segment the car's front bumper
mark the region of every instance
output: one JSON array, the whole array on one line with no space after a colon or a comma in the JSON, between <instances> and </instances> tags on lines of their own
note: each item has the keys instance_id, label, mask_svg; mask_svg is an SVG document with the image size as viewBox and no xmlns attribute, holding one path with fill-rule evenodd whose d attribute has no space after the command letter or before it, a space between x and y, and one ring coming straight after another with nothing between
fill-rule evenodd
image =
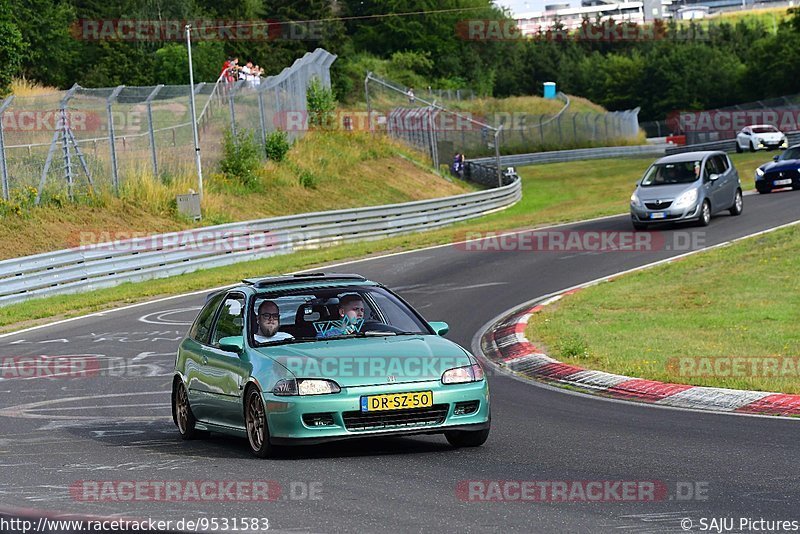
<instances>
[{"instance_id":1,"label":"car's front bumper","mask_svg":"<svg viewBox=\"0 0 800 534\"><path fill-rule=\"evenodd\" d=\"M700 209L702 202L698 201L695 205L685 208L675 208L671 207L659 210L651 209L647 208L644 204L640 207L630 206L631 221L646 224L664 222L671 222L697 220L700 216Z\"/></svg>"},{"instance_id":2,"label":"car's front bumper","mask_svg":"<svg viewBox=\"0 0 800 534\"><path fill-rule=\"evenodd\" d=\"M800 187L800 171L783 171L781 172L777 172L767 173L760 179L755 180L755 186L758 191L763 192L767 192L775 189L779 189L791 187L796 189Z\"/></svg>"},{"instance_id":3,"label":"car's front bumper","mask_svg":"<svg viewBox=\"0 0 800 534\"><path fill-rule=\"evenodd\" d=\"M263 393L267 413L271 444L313 444L344 439L375 436L424 434L439 433L454 430L480 430L488 428L490 419L489 393L487 380L463 384L444 385L439 381L432 381L373 386L345 387L337 394L311 396L276 396L269 392ZM386 416L383 426L365 429L359 425L354 425L352 420L360 414L362 396L420 391L431 391L433 395L433 404L442 415L442 421L415 422L413 417L405 417L408 411L367 412L372 415L381 414ZM321 414L330 415L333 425L311 426L302 417ZM459 415L454 414L456 404L474 402L479 403L475 412ZM422 414L422 409L410 415Z\"/></svg>"},{"instance_id":4,"label":"car's front bumper","mask_svg":"<svg viewBox=\"0 0 800 534\"><path fill-rule=\"evenodd\" d=\"M767 150L784 149L788 148L788 140L762 140L755 143L755 148L758 150Z\"/></svg>"}]
</instances>

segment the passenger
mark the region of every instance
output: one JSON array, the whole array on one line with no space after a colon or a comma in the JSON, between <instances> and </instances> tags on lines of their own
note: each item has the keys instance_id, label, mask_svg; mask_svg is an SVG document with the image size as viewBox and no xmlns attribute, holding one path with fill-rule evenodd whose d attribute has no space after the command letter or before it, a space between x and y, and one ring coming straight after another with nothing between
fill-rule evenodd
<instances>
[{"instance_id":1,"label":"passenger","mask_svg":"<svg viewBox=\"0 0 800 534\"><path fill-rule=\"evenodd\" d=\"M264 300L260 305L258 310L257 319L259 327L258 331L254 336L255 341L261 343L280 341L294 338L291 334L279 331L280 323L280 315L278 306L272 301L268 300Z\"/></svg>"}]
</instances>

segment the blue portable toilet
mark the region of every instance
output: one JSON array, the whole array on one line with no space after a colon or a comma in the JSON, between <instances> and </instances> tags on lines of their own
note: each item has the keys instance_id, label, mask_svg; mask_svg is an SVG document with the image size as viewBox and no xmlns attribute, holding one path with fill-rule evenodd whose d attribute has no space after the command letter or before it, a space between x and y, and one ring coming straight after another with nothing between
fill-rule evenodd
<instances>
[{"instance_id":1,"label":"blue portable toilet","mask_svg":"<svg viewBox=\"0 0 800 534\"><path fill-rule=\"evenodd\" d=\"M556 97L556 82L543 82L544 89L543 96L547 99L552 99Z\"/></svg>"}]
</instances>

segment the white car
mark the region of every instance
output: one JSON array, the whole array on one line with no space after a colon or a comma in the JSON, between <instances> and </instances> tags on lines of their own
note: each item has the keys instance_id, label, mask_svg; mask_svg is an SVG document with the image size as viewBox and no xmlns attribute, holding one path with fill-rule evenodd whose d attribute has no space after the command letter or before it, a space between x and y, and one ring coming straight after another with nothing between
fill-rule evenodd
<instances>
[{"instance_id":1,"label":"white car","mask_svg":"<svg viewBox=\"0 0 800 534\"><path fill-rule=\"evenodd\" d=\"M744 128L736 135L736 149L737 153L741 153L746 149L752 152L763 149L786 149L788 145L787 137L783 133L773 126L769 125L752 125Z\"/></svg>"}]
</instances>

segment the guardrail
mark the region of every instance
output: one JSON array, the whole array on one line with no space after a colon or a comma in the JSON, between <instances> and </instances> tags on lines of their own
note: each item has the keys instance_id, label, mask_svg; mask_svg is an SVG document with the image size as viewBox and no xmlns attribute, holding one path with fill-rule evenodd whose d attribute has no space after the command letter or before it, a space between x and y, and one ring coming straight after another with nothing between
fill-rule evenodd
<instances>
[{"instance_id":1,"label":"guardrail","mask_svg":"<svg viewBox=\"0 0 800 534\"><path fill-rule=\"evenodd\" d=\"M622 146L591 148L509 155L500 157L500 166L522 166L536 164L566 162L591 159L597 159L617 157L654 156L664 155L669 145L663 144L659 145L650 144L648 145ZM494 163L496 158L476 158L468 161L484 165Z\"/></svg>"},{"instance_id":2,"label":"guardrail","mask_svg":"<svg viewBox=\"0 0 800 534\"><path fill-rule=\"evenodd\" d=\"M724 140L688 145L667 148L666 154L672 154L683 153L692 151L719 150L731 153L736 151L736 144L735 139L726 139ZM800 132L787 132L786 134L789 146L800 143Z\"/></svg>"},{"instance_id":3,"label":"guardrail","mask_svg":"<svg viewBox=\"0 0 800 534\"><path fill-rule=\"evenodd\" d=\"M390 205L302 214L207 227L140 238L88 245L70 249L0 261L0 306L36 297L92 290L117 284L183 274L198 270L347 242L373 239L436 228L476 217L505 208L517 202L522 196L521 181L517 180L510 184L499 188L443 198Z\"/></svg>"}]
</instances>

